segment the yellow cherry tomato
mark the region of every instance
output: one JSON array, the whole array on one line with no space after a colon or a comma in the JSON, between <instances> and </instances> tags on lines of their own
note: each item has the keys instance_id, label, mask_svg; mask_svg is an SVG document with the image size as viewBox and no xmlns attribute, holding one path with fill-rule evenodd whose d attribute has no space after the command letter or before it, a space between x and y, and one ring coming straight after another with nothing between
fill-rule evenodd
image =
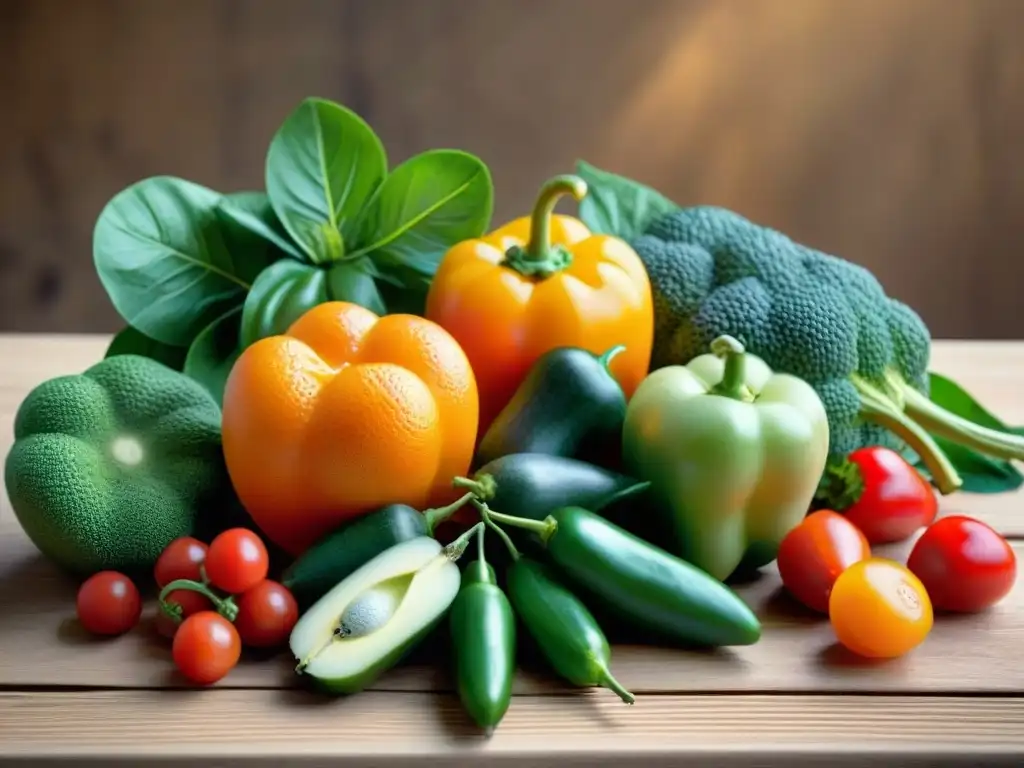
<instances>
[{"instance_id":1,"label":"yellow cherry tomato","mask_svg":"<svg viewBox=\"0 0 1024 768\"><path fill-rule=\"evenodd\" d=\"M829 600L829 615L831 624L839 642L855 653L869 658L894 658L909 652L926 638L933 626L933 608L925 587L913 573L901 564L885 558L871 557L853 564L843 571L834 583Z\"/></svg>"}]
</instances>

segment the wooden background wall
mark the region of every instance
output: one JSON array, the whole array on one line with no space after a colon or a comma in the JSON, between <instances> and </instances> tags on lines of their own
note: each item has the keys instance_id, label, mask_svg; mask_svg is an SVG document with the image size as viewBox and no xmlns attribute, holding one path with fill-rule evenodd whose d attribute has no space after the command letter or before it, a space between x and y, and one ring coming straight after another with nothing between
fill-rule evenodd
<instances>
[{"instance_id":1,"label":"wooden background wall","mask_svg":"<svg viewBox=\"0 0 1024 768\"><path fill-rule=\"evenodd\" d=\"M1018 299L1024 274L1024 0L287 0L0 0L0 331L112 331L121 326L93 272L90 244L93 221L105 202L122 187L150 174L173 173L225 191L260 185L266 143L284 116L307 94L343 101L370 121L396 161L428 147L455 146L480 154L494 169L499 219L524 212L545 176L570 169L577 156L652 184L679 202L723 204L816 246L865 264L897 295L917 307L939 337L1024 337Z\"/></svg>"}]
</instances>

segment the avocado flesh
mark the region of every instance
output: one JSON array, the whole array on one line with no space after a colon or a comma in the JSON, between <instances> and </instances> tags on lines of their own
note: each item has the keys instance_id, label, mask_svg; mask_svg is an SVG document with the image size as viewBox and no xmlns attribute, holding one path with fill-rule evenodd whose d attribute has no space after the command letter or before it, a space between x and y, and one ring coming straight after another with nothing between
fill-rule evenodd
<instances>
[{"instance_id":1,"label":"avocado flesh","mask_svg":"<svg viewBox=\"0 0 1024 768\"><path fill-rule=\"evenodd\" d=\"M354 572L317 601L297 622L290 636L290 648L298 662L300 672L314 679L320 687L339 693L354 693L364 688L392 666L436 625L457 595L461 581L460 569L434 538L419 537L391 547Z\"/></svg>"}]
</instances>

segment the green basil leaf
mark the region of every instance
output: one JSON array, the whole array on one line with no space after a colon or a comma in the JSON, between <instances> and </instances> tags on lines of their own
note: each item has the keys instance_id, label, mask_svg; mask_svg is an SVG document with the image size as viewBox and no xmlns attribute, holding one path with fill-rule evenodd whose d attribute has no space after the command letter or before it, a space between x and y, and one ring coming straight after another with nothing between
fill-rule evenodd
<instances>
[{"instance_id":1,"label":"green basil leaf","mask_svg":"<svg viewBox=\"0 0 1024 768\"><path fill-rule=\"evenodd\" d=\"M140 355L157 361L177 371L181 371L188 349L184 347L169 345L152 339L129 325L114 336L105 353L105 358L127 354Z\"/></svg>"},{"instance_id":2,"label":"green basil leaf","mask_svg":"<svg viewBox=\"0 0 1024 768\"><path fill-rule=\"evenodd\" d=\"M628 240L643 234L651 223L662 216L678 210L679 206L655 190L631 179L598 168L578 159L575 172L588 184L588 192L579 205L580 220L594 233L607 234Z\"/></svg>"},{"instance_id":3,"label":"green basil leaf","mask_svg":"<svg viewBox=\"0 0 1024 768\"><path fill-rule=\"evenodd\" d=\"M395 168L379 188L365 211L359 234L360 249L354 255L367 254L384 270L401 267L424 276L432 276L445 252L457 242L482 235L489 225L493 210L493 185L489 169L478 157L456 150L431 150L411 158Z\"/></svg>"},{"instance_id":4,"label":"green basil leaf","mask_svg":"<svg viewBox=\"0 0 1024 768\"><path fill-rule=\"evenodd\" d=\"M246 299L242 314L240 337L243 349L260 339L285 332L292 323L314 306L332 300L343 300L358 303L379 314L383 314L385 309L372 277L360 271L357 262L345 262L325 267L305 264L289 260L282 260L270 266L260 275Z\"/></svg>"},{"instance_id":5,"label":"green basil leaf","mask_svg":"<svg viewBox=\"0 0 1024 768\"><path fill-rule=\"evenodd\" d=\"M128 324L157 341L176 346L189 346L199 332L229 309L239 304L265 262L233 255L227 245L216 212L221 196L208 188L178 178L162 176L143 180L118 193L101 212L92 238L96 271L115 308Z\"/></svg>"},{"instance_id":6,"label":"green basil leaf","mask_svg":"<svg viewBox=\"0 0 1024 768\"><path fill-rule=\"evenodd\" d=\"M929 372L929 396L932 402L954 414L985 427L1001 431L1009 431L1005 423L989 411L983 406L961 386L947 377L933 372Z\"/></svg>"},{"instance_id":7,"label":"green basil leaf","mask_svg":"<svg viewBox=\"0 0 1024 768\"><path fill-rule=\"evenodd\" d=\"M204 386L214 397L218 404L222 406L224 388L231 370L241 352L239 341L239 329L242 309L239 305L215 320L200 333L190 347L185 359L183 372Z\"/></svg>"},{"instance_id":8,"label":"green basil leaf","mask_svg":"<svg viewBox=\"0 0 1024 768\"><path fill-rule=\"evenodd\" d=\"M311 98L303 101L285 121L272 139L266 161L266 190L273 208L284 227L313 263L323 263L338 260L351 247L356 218L368 199L387 175L387 159L383 145L368 124L352 111L327 100Z\"/></svg>"},{"instance_id":9,"label":"green basil leaf","mask_svg":"<svg viewBox=\"0 0 1024 768\"><path fill-rule=\"evenodd\" d=\"M306 257L291 240L281 224L266 194L260 191L230 193L223 196L216 210L223 223L227 240L234 253L247 253L252 250L272 248L289 257L303 261ZM276 260L276 255L270 260Z\"/></svg>"}]
</instances>

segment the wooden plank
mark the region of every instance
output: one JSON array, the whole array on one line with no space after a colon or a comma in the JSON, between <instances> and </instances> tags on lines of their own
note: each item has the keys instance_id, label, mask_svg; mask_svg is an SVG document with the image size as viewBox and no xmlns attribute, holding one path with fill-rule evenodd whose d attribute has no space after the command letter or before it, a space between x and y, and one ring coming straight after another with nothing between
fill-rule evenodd
<instances>
[{"instance_id":1,"label":"wooden plank","mask_svg":"<svg viewBox=\"0 0 1024 768\"><path fill-rule=\"evenodd\" d=\"M243 765L254 759L294 764L391 765L415 758L417 765L476 766L513 760L572 760L575 765L621 765L624 759L642 759L645 766L662 766L687 756L729 766L811 764L826 757L859 766L882 759L886 765L907 765L911 757L935 766L971 758L975 766L1024 756L1024 699L961 698L774 696L641 696L631 708L605 692L543 697L517 697L496 732L486 741L468 724L454 695L365 693L326 705L311 696L264 691L0 693L0 755L6 757L73 758L77 766L87 760L158 761L161 766L191 766L204 759L221 766Z\"/></svg>"},{"instance_id":2,"label":"wooden plank","mask_svg":"<svg viewBox=\"0 0 1024 768\"><path fill-rule=\"evenodd\" d=\"M1024 690L1024 666L1016 662L1024 626L1024 587L1019 584L1003 603L980 615L940 618L926 642L906 657L882 664L860 661L838 647L828 621L808 614L785 596L773 565L755 583L738 587L738 591L761 618L765 627L761 641L753 646L706 652L623 644L614 649L612 668L620 682L636 692L726 691L845 692L1010 692ZM6 524L0 530L0 601L7 613L0 631L0 682L9 686L172 687L186 685L174 671L168 643L145 625L120 638L96 640L82 631L74 617L75 585L29 548L21 532ZM272 659L262 657L245 660L217 685L224 688L285 688L299 685L286 652ZM423 660L394 669L377 682L376 690L425 691L452 689L444 657L424 652ZM564 687L543 666L524 656L515 691L523 693L556 692ZM910 544L880 549L880 553L902 559ZM1024 542L1014 543L1019 557L1024 558Z\"/></svg>"}]
</instances>

